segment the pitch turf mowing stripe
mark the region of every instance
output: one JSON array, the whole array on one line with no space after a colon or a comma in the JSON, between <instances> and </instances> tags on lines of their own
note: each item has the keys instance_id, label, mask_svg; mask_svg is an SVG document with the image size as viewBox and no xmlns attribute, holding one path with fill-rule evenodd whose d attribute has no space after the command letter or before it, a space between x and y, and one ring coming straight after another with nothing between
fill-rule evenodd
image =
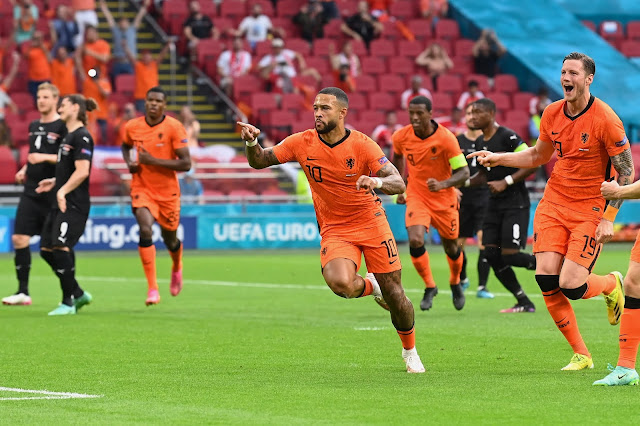
<instances>
[{"instance_id":1,"label":"pitch turf mowing stripe","mask_svg":"<svg viewBox=\"0 0 640 426\"><path fill-rule=\"evenodd\" d=\"M0 401L19 400L53 399L75 399L98 398L104 397L101 395L95 395L78 393L64 392L56 392L45 390L35 390L16 388L0 387L0 392L11 392L18 393L37 394L43 396L29 397L0 397Z\"/></svg>"}]
</instances>

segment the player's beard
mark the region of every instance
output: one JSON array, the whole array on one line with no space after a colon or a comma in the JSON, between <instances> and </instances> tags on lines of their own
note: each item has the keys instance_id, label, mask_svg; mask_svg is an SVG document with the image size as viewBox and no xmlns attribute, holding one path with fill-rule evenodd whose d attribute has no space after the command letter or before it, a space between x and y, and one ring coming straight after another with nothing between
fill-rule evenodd
<instances>
[{"instance_id":1,"label":"player's beard","mask_svg":"<svg viewBox=\"0 0 640 426\"><path fill-rule=\"evenodd\" d=\"M317 123L316 125L316 129L319 134L326 134L330 132L336 128L337 126L337 121L328 121L325 126L321 129L318 129Z\"/></svg>"}]
</instances>

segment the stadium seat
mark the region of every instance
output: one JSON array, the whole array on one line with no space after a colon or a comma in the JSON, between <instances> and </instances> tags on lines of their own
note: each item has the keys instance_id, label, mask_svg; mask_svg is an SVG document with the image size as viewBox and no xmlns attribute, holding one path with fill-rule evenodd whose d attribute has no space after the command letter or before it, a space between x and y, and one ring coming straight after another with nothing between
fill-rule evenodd
<instances>
[{"instance_id":1,"label":"stadium seat","mask_svg":"<svg viewBox=\"0 0 640 426\"><path fill-rule=\"evenodd\" d=\"M612 20L607 20L600 23L598 27L598 32L602 38L608 41L616 41L624 39L624 35L623 26L621 22Z\"/></svg>"},{"instance_id":2,"label":"stadium seat","mask_svg":"<svg viewBox=\"0 0 640 426\"><path fill-rule=\"evenodd\" d=\"M287 48L301 54L304 58L311 54L311 47L308 41L300 38L287 38L285 41L285 48Z\"/></svg>"},{"instance_id":3,"label":"stadium seat","mask_svg":"<svg viewBox=\"0 0 640 426\"><path fill-rule=\"evenodd\" d=\"M398 53L394 42L389 40L383 39L376 39L371 42L370 47L370 52L377 57L393 57Z\"/></svg>"},{"instance_id":4,"label":"stadium seat","mask_svg":"<svg viewBox=\"0 0 640 426\"><path fill-rule=\"evenodd\" d=\"M309 122L310 121L301 121L299 120L292 124L292 133L295 133L302 132L313 127ZM350 114L353 112L351 111L348 113Z\"/></svg>"},{"instance_id":5,"label":"stadium seat","mask_svg":"<svg viewBox=\"0 0 640 426\"><path fill-rule=\"evenodd\" d=\"M424 50L424 46L421 41L417 40L412 41L408 40L399 40L397 43L397 55L406 56L411 57L412 61ZM394 57L395 60L398 57Z\"/></svg>"},{"instance_id":6,"label":"stadium seat","mask_svg":"<svg viewBox=\"0 0 640 426\"><path fill-rule=\"evenodd\" d=\"M332 79L333 77L330 67L330 64L328 58L322 57L311 56L309 57L305 57L305 60L307 67L314 68L323 76L330 75Z\"/></svg>"},{"instance_id":7,"label":"stadium seat","mask_svg":"<svg viewBox=\"0 0 640 426\"><path fill-rule=\"evenodd\" d=\"M520 110L524 111L528 113L529 109L529 103L531 99L536 96L534 93L528 92L517 92L512 95L512 108L515 110Z\"/></svg>"},{"instance_id":8,"label":"stadium seat","mask_svg":"<svg viewBox=\"0 0 640 426\"><path fill-rule=\"evenodd\" d=\"M219 17L213 19L214 26L219 30L220 34L227 34L229 29L235 29L236 27L235 22L230 18ZM245 48L245 50L251 50Z\"/></svg>"},{"instance_id":9,"label":"stadium seat","mask_svg":"<svg viewBox=\"0 0 640 426\"><path fill-rule=\"evenodd\" d=\"M357 90L363 92L373 92L378 91L376 81L374 77L370 75L361 75L355 78L356 82Z\"/></svg>"},{"instance_id":10,"label":"stadium seat","mask_svg":"<svg viewBox=\"0 0 640 426\"><path fill-rule=\"evenodd\" d=\"M502 125L509 128L515 132L523 141L528 142L529 140L529 133L528 128L529 124L528 121L523 121L519 119L515 120L510 120L506 117L504 123L499 123Z\"/></svg>"},{"instance_id":11,"label":"stadium seat","mask_svg":"<svg viewBox=\"0 0 640 426\"><path fill-rule=\"evenodd\" d=\"M437 82L438 88L438 92L445 92L457 96L464 91L465 87L462 79L459 75L455 74L443 74L438 77Z\"/></svg>"},{"instance_id":12,"label":"stadium seat","mask_svg":"<svg viewBox=\"0 0 640 426\"><path fill-rule=\"evenodd\" d=\"M425 19L413 19L408 21L407 26L409 30L413 33L416 39L422 41L429 40L433 38L432 28L432 24L431 20Z\"/></svg>"},{"instance_id":13,"label":"stadium seat","mask_svg":"<svg viewBox=\"0 0 640 426\"><path fill-rule=\"evenodd\" d=\"M24 116L24 120L28 123L30 123L41 118L41 114L36 110L28 110Z\"/></svg>"},{"instance_id":14,"label":"stadium seat","mask_svg":"<svg viewBox=\"0 0 640 426\"><path fill-rule=\"evenodd\" d=\"M403 37L399 30L395 21L388 20L383 23L383 27L382 37L388 40L397 40Z\"/></svg>"},{"instance_id":15,"label":"stadium seat","mask_svg":"<svg viewBox=\"0 0 640 426\"><path fill-rule=\"evenodd\" d=\"M448 54L450 56L453 49L453 45L451 40L445 39L436 39L431 41L431 43L427 42L427 46L430 44L436 43L440 45Z\"/></svg>"},{"instance_id":16,"label":"stadium seat","mask_svg":"<svg viewBox=\"0 0 640 426\"><path fill-rule=\"evenodd\" d=\"M216 5L214 2L207 0L199 0L198 2L200 5L200 9L202 14L206 15L210 18L214 18L217 14L217 10Z\"/></svg>"},{"instance_id":17,"label":"stadium seat","mask_svg":"<svg viewBox=\"0 0 640 426\"><path fill-rule=\"evenodd\" d=\"M387 72L385 59L376 55L377 56L365 56L360 59L363 73L371 75L383 74Z\"/></svg>"},{"instance_id":18,"label":"stadium seat","mask_svg":"<svg viewBox=\"0 0 640 426\"><path fill-rule=\"evenodd\" d=\"M239 0L224 0L220 5L220 11L219 16L222 17L230 18L234 20L240 20L249 15L247 11L246 2Z\"/></svg>"},{"instance_id":19,"label":"stadium seat","mask_svg":"<svg viewBox=\"0 0 640 426\"><path fill-rule=\"evenodd\" d=\"M360 123L365 122L374 125L374 127L384 122L385 120L384 112L381 112L387 109L380 110L376 110L370 109L372 110L361 111L359 118Z\"/></svg>"},{"instance_id":20,"label":"stadium seat","mask_svg":"<svg viewBox=\"0 0 640 426\"><path fill-rule=\"evenodd\" d=\"M163 3L162 10L161 20L163 24L163 28L170 34L175 35L183 35L183 25L189 14L188 9L184 2L176 0L170 0Z\"/></svg>"},{"instance_id":21,"label":"stadium seat","mask_svg":"<svg viewBox=\"0 0 640 426\"><path fill-rule=\"evenodd\" d=\"M396 74L390 73L392 74L383 74L378 76L378 87L388 92L399 94L403 92L407 88L405 82L403 78Z\"/></svg>"},{"instance_id":22,"label":"stadium seat","mask_svg":"<svg viewBox=\"0 0 640 426\"><path fill-rule=\"evenodd\" d=\"M281 189L271 187L262 191L261 192L261 196L266 198L263 198L262 202L268 203L281 202L287 202L286 199L290 194Z\"/></svg>"},{"instance_id":23,"label":"stadium seat","mask_svg":"<svg viewBox=\"0 0 640 426\"><path fill-rule=\"evenodd\" d=\"M418 2L410 0L397 0L392 3L389 9L389 15L402 20L407 20L418 16L419 9L417 8Z\"/></svg>"},{"instance_id":24,"label":"stadium seat","mask_svg":"<svg viewBox=\"0 0 640 426\"><path fill-rule=\"evenodd\" d=\"M516 122L520 123L523 122L528 125L530 118L528 112L521 110L509 110L505 111L504 118L505 116L505 121L510 122Z\"/></svg>"},{"instance_id":25,"label":"stadium seat","mask_svg":"<svg viewBox=\"0 0 640 426\"><path fill-rule=\"evenodd\" d=\"M370 110L382 111L395 110L399 105L399 95L393 94L382 92L373 93L369 93L369 106Z\"/></svg>"},{"instance_id":26,"label":"stadium seat","mask_svg":"<svg viewBox=\"0 0 640 426\"><path fill-rule=\"evenodd\" d=\"M18 169L18 166L12 152L10 148L6 146L0 146L0 184L11 184L15 183L15 175Z\"/></svg>"},{"instance_id":27,"label":"stadium seat","mask_svg":"<svg viewBox=\"0 0 640 426\"><path fill-rule=\"evenodd\" d=\"M383 121L378 122L363 120L353 121L349 123L354 129L363 133L370 136L377 125L383 123Z\"/></svg>"},{"instance_id":28,"label":"stadium seat","mask_svg":"<svg viewBox=\"0 0 640 426\"><path fill-rule=\"evenodd\" d=\"M258 42L255 47L255 53L254 58L257 62L265 56L272 53L271 41L267 40L264 41Z\"/></svg>"},{"instance_id":29,"label":"stadium seat","mask_svg":"<svg viewBox=\"0 0 640 426\"><path fill-rule=\"evenodd\" d=\"M280 28L284 30L287 36L287 37L298 38L300 37L300 29L291 19L275 17L271 17L272 26L275 28Z\"/></svg>"},{"instance_id":30,"label":"stadium seat","mask_svg":"<svg viewBox=\"0 0 640 426\"><path fill-rule=\"evenodd\" d=\"M232 202L246 201L246 199L256 197L257 193L249 189L234 189L228 192L229 197L232 197Z\"/></svg>"},{"instance_id":31,"label":"stadium seat","mask_svg":"<svg viewBox=\"0 0 640 426\"><path fill-rule=\"evenodd\" d=\"M322 75L322 79L321 83L322 87L332 87L336 85L336 81L333 72Z\"/></svg>"},{"instance_id":32,"label":"stadium seat","mask_svg":"<svg viewBox=\"0 0 640 426\"><path fill-rule=\"evenodd\" d=\"M253 4L259 4L262 6L262 10L263 14L269 17L273 20L273 18L275 15L274 3L273 3L269 0L252 0L251 2L247 2L248 6L247 14L251 13L250 12L250 9ZM206 0L204 1L208 1L210 0Z\"/></svg>"},{"instance_id":33,"label":"stadium seat","mask_svg":"<svg viewBox=\"0 0 640 426\"><path fill-rule=\"evenodd\" d=\"M417 67L415 63L414 59L407 56L398 56L391 58L387 58L387 67L390 72L402 76L403 78L408 75L414 75L418 73Z\"/></svg>"},{"instance_id":34,"label":"stadium seat","mask_svg":"<svg viewBox=\"0 0 640 426\"><path fill-rule=\"evenodd\" d=\"M279 18L285 18L290 19L297 14L300 10L300 2L293 0L281 0L276 3L276 13Z\"/></svg>"},{"instance_id":35,"label":"stadium seat","mask_svg":"<svg viewBox=\"0 0 640 426\"><path fill-rule=\"evenodd\" d=\"M485 96L493 101L496 105L497 110L503 112L511 110L511 97L507 94L500 92L492 92L490 93L485 93Z\"/></svg>"},{"instance_id":36,"label":"stadium seat","mask_svg":"<svg viewBox=\"0 0 640 426\"><path fill-rule=\"evenodd\" d=\"M269 112L268 119L269 129L268 133L274 141L280 141L292 133L292 124L298 120L295 112L287 111L273 110ZM246 163L246 158L244 158L244 162Z\"/></svg>"},{"instance_id":37,"label":"stadium seat","mask_svg":"<svg viewBox=\"0 0 640 426\"><path fill-rule=\"evenodd\" d=\"M581 23L586 27L591 30L591 31L596 32L596 28L595 23L589 20L582 20Z\"/></svg>"},{"instance_id":38,"label":"stadium seat","mask_svg":"<svg viewBox=\"0 0 640 426\"><path fill-rule=\"evenodd\" d=\"M464 77L464 87L467 87L469 81L474 80L478 82L480 91L484 93L491 91L491 87L489 83L488 77L486 75L478 74L470 74Z\"/></svg>"},{"instance_id":39,"label":"stadium seat","mask_svg":"<svg viewBox=\"0 0 640 426\"><path fill-rule=\"evenodd\" d=\"M326 39L318 39L314 40L312 49L313 55L319 57L328 58L329 54L330 45L334 45L334 49L337 51L338 47L336 45L336 41L330 39L324 38Z\"/></svg>"},{"instance_id":40,"label":"stadium seat","mask_svg":"<svg viewBox=\"0 0 640 426\"><path fill-rule=\"evenodd\" d=\"M628 57L640 57L640 40L623 40L620 45L620 49L621 53Z\"/></svg>"},{"instance_id":41,"label":"stadium seat","mask_svg":"<svg viewBox=\"0 0 640 426\"><path fill-rule=\"evenodd\" d=\"M455 105L453 98L450 93L442 92L432 92L433 110L443 115L449 114L451 110Z\"/></svg>"},{"instance_id":42,"label":"stadium seat","mask_svg":"<svg viewBox=\"0 0 640 426\"><path fill-rule=\"evenodd\" d=\"M409 115L407 111L405 110L396 110L396 114L398 123L404 126L409 124Z\"/></svg>"},{"instance_id":43,"label":"stadium seat","mask_svg":"<svg viewBox=\"0 0 640 426\"><path fill-rule=\"evenodd\" d=\"M94 166L91 171L91 177L89 187L90 196L112 196L117 194L120 186L120 179L118 175L102 167Z\"/></svg>"},{"instance_id":44,"label":"stadium seat","mask_svg":"<svg viewBox=\"0 0 640 426\"><path fill-rule=\"evenodd\" d=\"M465 39L459 39L454 42L453 49L453 56L467 57L472 58L473 54L472 50L475 43L473 40Z\"/></svg>"},{"instance_id":45,"label":"stadium seat","mask_svg":"<svg viewBox=\"0 0 640 426\"><path fill-rule=\"evenodd\" d=\"M21 145L18 151L19 154L18 161L17 165L18 169L20 168L27 163L27 157L29 153L30 147L28 144L26 144L22 146Z\"/></svg>"},{"instance_id":46,"label":"stadium seat","mask_svg":"<svg viewBox=\"0 0 640 426\"><path fill-rule=\"evenodd\" d=\"M460 32L458 22L452 19L441 19L436 22L434 34L435 38L440 39L456 40L460 38Z\"/></svg>"},{"instance_id":47,"label":"stadium seat","mask_svg":"<svg viewBox=\"0 0 640 426\"><path fill-rule=\"evenodd\" d=\"M342 34L341 27L343 21L339 19L332 19L329 23L325 25L324 30L325 37L327 38L336 40L342 38L343 32ZM335 50L339 50L338 46ZM280 3L279 1L278 6L279 8Z\"/></svg>"},{"instance_id":48,"label":"stadium seat","mask_svg":"<svg viewBox=\"0 0 640 426\"><path fill-rule=\"evenodd\" d=\"M494 90L498 92L514 93L519 90L517 78L513 75L509 74L497 74L494 79Z\"/></svg>"},{"instance_id":49,"label":"stadium seat","mask_svg":"<svg viewBox=\"0 0 640 426\"><path fill-rule=\"evenodd\" d=\"M34 100L30 93L23 92L17 92L10 95L13 101L22 114L26 113L26 111L32 110L35 106Z\"/></svg>"},{"instance_id":50,"label":"stadium seat","mask_svg":"<svg viewBox=\"0 0 640 426\"><path fill-rule=\"evenodd\" d=\"M124 94L130 98L132 98L134 93L135 85L135 76L128 74L121 74L115 77L115 85L117 89L117 93Z\"/></svg>"},{"instance_id":51,"label":"stadium seat","mask_svg":"<svg viewBox=\"0 0 640 426\"><path fill-rule=\"evenodd\" d=\"M234 92L234 97L236 101L244 97L245 94L248 100L251 93L257 92L261 92L263 89L263 80L256 76L252 74L242 76L238 77L234 80L234 84L233 88Z\"/></svg>"},{"instance_id":52,"label":"stadium seat","mask_svg":"<svg viewBox=\"0 0 640 426\"><path fill-rule=\"evenodd\" d=\"M451 58L454 65L452 72L459 73L457 74L463 75L472 74L474 71L474 63L471 57L463 56L454 56Z\"/></svg>"},{"instance_id":53,"label":"stadium seat","mask_svg":"<svg viewBox=\"0 0 640 426\"><path fill-rule=\"evenodd\" d=\"M626 28L627 38L629 40L633 40L640 41L640 21L629 21L627 24Z\"/></svg>"},{"instance_id":54,"label":"stadium seat","mask_svg":"<svg viewBox=\"0 0 640 426\"><path fill-rule=\"evenodd\" d=\"M363 57L369 55L369 52L364 42L356 40L351 39L350 41L352 46L353 52L360 57Z\"/></svg>"},{"instance_id":55,"label":"stadium seat","mask_svg":"<svg viewBox=\"0 0 640 426\"><path fill-rule=\"evenodd\" d=\"M12 122L6 121L10 129L13 142L16 147L20 147L29 144L29 123L31 122L21 119Z\"/></svg>"},{"instance_id":56,"label":"stadium seat","mask_svg":"<svg viewBox=\"0 0 640 426\"><path fill-rule=\"evenodd\" d=\"M273 93L261 92L263 93L252 93L251 98L250 106L255 114L257 115L273 110L278 109L278 104L277 95Z\"/></svg>"},{"instance_id":57,"label":"stadium seat","mask_svg":"<svg viewBox=\"0 0 640 426\"><path fill-rule=\"evenodd\" d=\"M199 42L196 47L197 57L197 65L206 72L208 76L214 77L217 73L217 60L220 54L223 50L224 46L219 40L207 39Z\"/></svg>"},{"instance_id":58,"label":"stadium seat","mask_svg":"<svg viewBox=\"0 0 640 426\"><path fill-rule=\"evenodd\" d=\"M306 105L305 104L305 99L302 94L294 93L288 93L286 94L282 94L281 101L281 109L284 111L298 112L299 111L305 109Z\"/></svg>"},{"instance_id":59,"label":"stadium seat","mask_svg":"<svg viewBox=\"0 0 640 426\"><path fill-rule=\"evenodd\" d=\"M363 94L358 86L358 92L348 94L349 102L349 109L352 110L360 111L368 109L368 102L366 97L364 93Z\"/></svg>"}]
</instances>

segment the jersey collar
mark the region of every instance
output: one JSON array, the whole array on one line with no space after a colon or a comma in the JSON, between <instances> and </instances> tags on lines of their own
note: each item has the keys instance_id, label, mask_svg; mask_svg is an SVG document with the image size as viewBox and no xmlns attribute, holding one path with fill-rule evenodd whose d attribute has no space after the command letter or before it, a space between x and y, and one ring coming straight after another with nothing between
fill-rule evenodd
<instances>
[{"instance_id":1,"label":"jersey collar","mask_svg":"<svg viewBox=\"0 0 640 426\"><path fill-rule=\"evenodd\" d=\"M344 137L336 143L332 145L333 144L330 144L324 140L322 138L318 132L318 137L322 143L323 142L326 145L331 148L333 148L337 146L343 142L349 137L351 132L349 129L345 129L346 133Z\"/></svg>"},{"instance_id":2,"label":"jersey collar","mask_svg":"<svg viewBox=\"0 0 640 426\"><path fill-rule=\"evenodd\" d=\"M146 117L146 115L144 119L146 124L150 127L154 127L160 124L165 120L166 116L166 115L167 114L163 115L161 120L157 123L153 125L152 125L148 122Z\"/></svg>"},{"instance_id":3,"label":"jersey collar","mask_svg":"<svg viewBox=\"0 0 640 426\"><path fill-rule=\"evenodd\" d=\"M584 110L583 110L578 114L574 116L572 116L568 115L566 111L566 101L564 106L563 104L563 111L566 117L571 120L573 121L575 120L587 112L594 102L595 100L595 96L590 94L590 98L588 103Z\"/></svg>"}]
</instances>

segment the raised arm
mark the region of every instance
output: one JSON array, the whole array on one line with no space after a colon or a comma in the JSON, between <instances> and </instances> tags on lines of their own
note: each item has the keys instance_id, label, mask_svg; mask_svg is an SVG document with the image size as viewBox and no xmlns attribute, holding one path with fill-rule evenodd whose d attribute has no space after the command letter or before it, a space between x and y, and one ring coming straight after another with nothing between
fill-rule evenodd
<instances>
[{"instance_id":1,"label":"raised arm","mask_svg":"<svg viewBox=\"0 0 640 426\"><path fill-rule=\"evenodd\" d=\"M116 23L114 18L107 5L105 0L100 0L100 8L104 15L107 22L109 26L112 30L116 27Z\"/></svg>"},{"instance_id":2,"label":"raised arm","mask_svg":"<svg viewBox=\"0 0 640 426\"><path fill-rule=\"evenodd\" d=\"M501 166L517 168L535 168L548 162L551 158L555 150L551 143L544 142L539 139L535 145L519 152L499 153L493 153L489 151L479 151L469 154L467 158L477 157L478 163L485 167L492 167Z\"/></svg>"},{"instance_id":3,"label":"raised arm","mask_svg":"<svg viewBox=\"0 0 640 426\"><path fill-rule=\"evenodd\" d=\"M256 126L241 122L236 123L241 126L241 138L246 142L245 152L249 165L256 169L260 169L279 164L280 162L271 148L263 149L257 142L257 138L261 131Z\"/></svg>"},{"instance_id":4,"label":"raised arm","mask_svg":"<svg viewBox=\"0 0 640 426\"><path fill-rule=\"evenodd\" d=\"M158 66L163 62L167 55L173 43L173 41L168 41L156 57L155 60L158 65Z\"/></svg>"},{"instance_id":5,"label":"raised arm","mask_svg":"<svg viewBox=\"0 0 640 426\"><path fill-rule=\"evenodd\" d=\"M7 76L2 82L6 89L8 91L14 79L17 74L20 61L20 54L15 51L12 54L12 63L11 68Z\"/></svg>"},{"instance_id":6,"label":"raised arm","mask_svg":"<svg viewBox=\"0 0 640 426\"><path fill-rule=\"evenodd\" d=\"M151 3L151 0L144 0L144 1L134 19L133 23L133 27L137 30L140 26L142 22L142 21L146 15L149 7Z\"/></svg>"}]
</instances>

